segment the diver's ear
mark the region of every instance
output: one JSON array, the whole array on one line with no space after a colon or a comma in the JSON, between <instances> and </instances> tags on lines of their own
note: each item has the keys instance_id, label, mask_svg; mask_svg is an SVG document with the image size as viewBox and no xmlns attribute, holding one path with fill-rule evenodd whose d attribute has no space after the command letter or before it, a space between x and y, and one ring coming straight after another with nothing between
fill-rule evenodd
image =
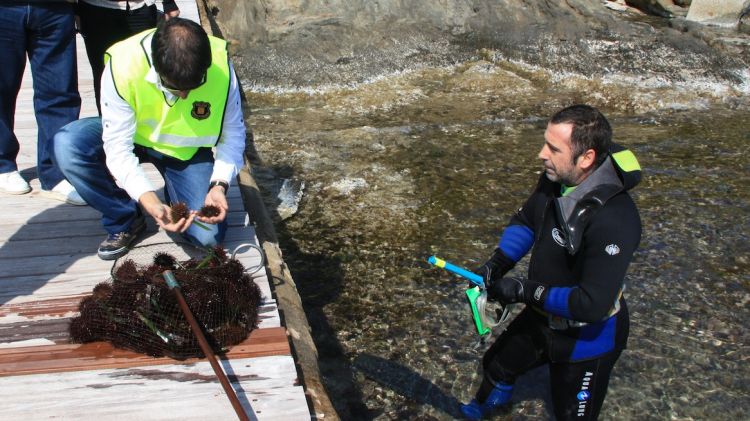
<instances>
[{"instance_id":1,"label":"diver's ear","mask_svg":"<svg viewBox=\"0 0 750 421\"><path fill-rule=\"evenodd\" d=\"M587 172L593 169L597 158L596 153L594 149L589 149L577 157L576 162L577 167L584 172Z\"/></svg>"}]
</instances>

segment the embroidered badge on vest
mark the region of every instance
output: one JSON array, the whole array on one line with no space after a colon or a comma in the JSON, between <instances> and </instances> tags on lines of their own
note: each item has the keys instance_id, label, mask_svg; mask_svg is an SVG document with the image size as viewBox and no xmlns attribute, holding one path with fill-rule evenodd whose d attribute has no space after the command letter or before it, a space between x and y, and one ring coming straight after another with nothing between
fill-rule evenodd
<instances>
[{"instance_id":1,"label":"embroidered badge on vest","mask_svg":"<svg viewBox=\"0 0 750 421\"><path fill-rule=\"evenodd\" d=\"M210 103L197 101L193 103L193 107L191 111L191 116L196 119L200 120L207 119L210 115Z\"/></svg>"}]
</instances>

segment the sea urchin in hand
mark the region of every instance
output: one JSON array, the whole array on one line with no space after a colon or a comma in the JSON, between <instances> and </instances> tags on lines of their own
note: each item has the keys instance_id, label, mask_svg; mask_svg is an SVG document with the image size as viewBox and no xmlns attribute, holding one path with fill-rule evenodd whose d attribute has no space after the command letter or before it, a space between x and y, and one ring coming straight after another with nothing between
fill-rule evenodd
<instances>
[{"instance_id":1,"label":"sea urchin in hand","mask_svg":"<svg viewBox=\"0 0 750 421\"><path fill-rule=\"evenodd\" d=\"M211 205L206 205L201 208L198 215L201 217L207 218L211 218L219 215L220 214L220 210L217 206Z\"/></svg>"},{"instance_id":2,"label":"sea urchin in hand","mask_svg":"<svg viewBox=\"0 0 750 421\"><path fill-rule=\"evenodd\" d=\"M188 218L190 213L188 206L183 202L179 202L172 204L171 209L170 216L173 223L178 221L184 218Z\"/></svg>"}]
</instances>

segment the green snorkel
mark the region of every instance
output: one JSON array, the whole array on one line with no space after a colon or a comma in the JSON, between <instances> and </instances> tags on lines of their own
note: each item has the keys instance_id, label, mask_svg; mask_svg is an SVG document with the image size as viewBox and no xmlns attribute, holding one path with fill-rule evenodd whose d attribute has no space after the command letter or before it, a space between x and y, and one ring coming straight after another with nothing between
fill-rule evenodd
<instances>
[{"instance_id":1,"label":"green snorkel","mask_svg":"<svg viewBox=\"0 0 750 421\"><path fill-rule=\"evenodd\" d=\"M497 318L493 318L487 311L487 297L486 286L481 276L446 261L435 256L428 257L428 263L458 275L470 281L474 286L467 289L466 294L470 307L472 313L472 317L478 334L484 339L490 335L492 328L498 325L506 320L509 314L509 306L501 307L501 310L495 310L496 316L501 315Z\"/></svg>"}]
</instances>

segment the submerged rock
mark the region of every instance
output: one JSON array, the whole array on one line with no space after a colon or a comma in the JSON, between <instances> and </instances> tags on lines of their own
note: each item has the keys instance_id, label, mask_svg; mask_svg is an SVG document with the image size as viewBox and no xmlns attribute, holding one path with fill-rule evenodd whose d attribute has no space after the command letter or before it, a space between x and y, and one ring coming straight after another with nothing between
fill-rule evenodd
<instances>
[{"instance_id":1,"label":"submerged rock","mask_svg":"<svg viewBox=\"0 0 750 421\"><path fill-rule=\"evenodd\" d=\"M281 186L277 195L279 202L277 209L280 218L284 220L294 215L297 211L303 195L305 185L304 181L288 179L283 179Z\"/></svg>"}]
</instances>

